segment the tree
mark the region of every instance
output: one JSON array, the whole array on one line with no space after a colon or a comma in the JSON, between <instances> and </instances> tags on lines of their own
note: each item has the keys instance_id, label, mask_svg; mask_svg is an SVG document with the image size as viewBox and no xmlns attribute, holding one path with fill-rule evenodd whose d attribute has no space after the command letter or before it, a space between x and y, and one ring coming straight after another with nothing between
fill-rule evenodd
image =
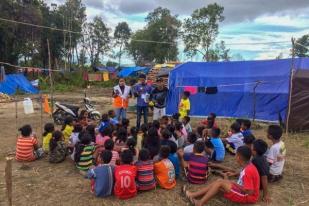
<instances>
[{"instance_id":1,"label":"tree","mask_svg":"<svg viewBox=\"0 0 309 206\"><path fill-rule=\"evenodd\" d=\"M184 20L183 30L183 38L185 45L185 51L189 56L193 56L199 53L202 55L204 60L209 61L211 60L211 54L214 51L210 51L211 46L219 33L218 29L219 27L219 22L221 22L225 19L223 15L224 7L217 5L219 4L213 3L215 4L210 4L206 7L201 8L196 10L192 13L191 17Z\"/></svg>"},{"instance_id":2,"label":"tree","mask_svg":"<svg viewBox=\"0 0 309 206\"><path fill-rule=\"evenodd\" d=\"M116 39L115 45L118 46L119 46L119 51L116 56L119 58L119 68L121 63L121 58L123 54L123 50L128 48L128 42L131 36L131 30L126 22L121 22L120 24L119 22L115 29L114 35L115 41Z\"/></svg>"},{"instance_id":3,"label":"tree","mask_svg":"<svg viewBox=\"0 0 309 206\"><path fill-rule=\"evenodd\" d=\"M235 61L245 61L244 57L239 53L235 53L237 54L232 55L231 59Z\"/></svg>"},{"instance_id":4,"label":"tree","mask_svg":"<svg viewBox=\"0 0 309 206\"><path fill-rule=\"evenodd\" d=\"M134 33L131 39L131 42L129 46L129 52L133 57L136 63L140 64L143 63L155 62L158 63L163 63L166 61L172 61L177 60L178 50L176 41L179 35L179 30L181 23L177 18L177 16L171 14L170 10L165 8L157 7L154 11L149 13L145 20L146 20L147 24L145 28Z\"/></svg>"},{"instance_id":5,"label":"tree","mask_svg":"<svg viewBox=\"0 0 309 206\"><path fill-rule=\"evenodd\" d=\"M300 38L296 40L295 47L295 56L300 57L309 57L309 35L305 35Z\"/></svg>"},{"instance_id":6,"label":"tree","mask_svg":"<svg viewBox=\"0 0 309 206\"><path fill-rule=\"evenodd\" d=\"M278 60L283 58L283 53L281 51L278 55L278 57L277 55L275 59L277 59Z\"/></svg>"},{"instance_id":7,"label":"tree","mask_svg":"<svg viewBox=\"0 0 309 206\"><path fill-rule=\"evenodd\" d=\"M87 48L88 53L89 55L91 66L93 67L100 63L100 56L102 56L106 54L110 49L110 36L109 38L110 29L106 26L101 17L96 16L93 20L92 22L85 24L84 33L88 34L87 35L84 47Z\"/></svg>"}]
</instances>

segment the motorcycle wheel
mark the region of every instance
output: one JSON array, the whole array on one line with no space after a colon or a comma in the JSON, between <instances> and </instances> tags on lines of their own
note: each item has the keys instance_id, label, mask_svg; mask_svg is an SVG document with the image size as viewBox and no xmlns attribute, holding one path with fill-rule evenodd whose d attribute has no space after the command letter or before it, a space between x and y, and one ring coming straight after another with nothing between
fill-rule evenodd
<instances>
[{"instance_id":1,"label":"motorcycle wheel","mask_svg":"<svg viewBox=\"0 0 309 206\"><path fill-rule=\"evenodd\" d=\"M99 114L90 114L90 118L93 120L98 121L102 118L101 117Z\"/></svg>"},{"instance_id":2,"label":"motorcycle wheel","mask_svg":"<svg viewBox=\"0 0 309 206\"><path fill-rule=\"evenodd\" d=\"M56 112L52 114L53 119L55 124L59 125L63 125L64 124L64 120L66 116L65 112L60 110L61 111L56 111Z\"/></svg>"}]
</instances>

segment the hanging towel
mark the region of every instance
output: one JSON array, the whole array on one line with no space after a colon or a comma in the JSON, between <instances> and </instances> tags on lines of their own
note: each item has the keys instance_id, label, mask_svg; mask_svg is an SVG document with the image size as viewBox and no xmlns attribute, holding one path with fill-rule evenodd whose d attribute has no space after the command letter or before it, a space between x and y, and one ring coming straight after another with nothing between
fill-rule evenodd
<instances>
[{"instance_id":1,"label":"hanging towel","mask_svg":"<svg viewBox=\"0 0 309 206\"><path fill-rule=\"evenodd\" d=\"M185 86L184 89L184 91L186 91L190 92L191 95L193 95L197 93L198 92L197 87L193 86Z\"/></svg>"}]
</instances>

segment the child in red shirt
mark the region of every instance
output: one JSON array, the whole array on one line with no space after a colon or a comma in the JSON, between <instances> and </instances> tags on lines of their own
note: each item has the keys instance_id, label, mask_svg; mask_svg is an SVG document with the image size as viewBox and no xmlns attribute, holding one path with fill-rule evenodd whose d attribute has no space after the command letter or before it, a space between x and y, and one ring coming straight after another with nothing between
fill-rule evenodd
<instances>
[{"instance_id":1,"label":"child in red shirt","mask_svg":"<svg viewBox=\"0 0 309 206\"><path fill-rule=\"evenodd\" d=\"M221 191L223 191L223 196L227 199L235 203L248 204L253 204L257 202L259 198L259 193L260 177L258 172L255 166L250 162L251 154L251 149L246 146L241 146L237 149L236 158L237 162L244 168L240 173L237 183L232 181L228 180L228 176L232 176L236 174L232 172L222 173L225 179L219 179L213 182L206 187L196 192L191 192L186 190L186 186L183 187L183 191L192 204L197 206L201 206L206 204L209 200L215 196ZM215 164L211 165L215 167ZM196 199L200 197L202 199Z\"/></svg>"},{"instance_id":2,"label":"child in red shirt","mask_svg":"<svg viewBox=\"0 0 309 206\"><path fill-rule=\"evenodd\" d=\"M115 196L119 198L120 199L128 199L133 197L137 195L137 190L135 180L137 171L136 170L136 166L132 165L131 165L133 161L133 155L131 150L124 150L121 155L121 159L122 165L116 166L115 171L115 183L114 192Z\"/></svg>"}]
</instances>

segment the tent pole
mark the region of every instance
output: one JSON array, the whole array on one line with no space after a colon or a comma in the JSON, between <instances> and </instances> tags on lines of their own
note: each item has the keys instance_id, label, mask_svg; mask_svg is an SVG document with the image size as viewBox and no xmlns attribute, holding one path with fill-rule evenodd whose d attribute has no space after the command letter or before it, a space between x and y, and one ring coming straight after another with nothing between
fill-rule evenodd
<instances>
[{"instance_id":1,"label":"tent pole","mask_svg":"<svg viewBox=\"0 0 309 206\"><path fill-rule=\"evenodd\" d=\"M291 110L291 104L292 94L293 84L294 70L295 64L294 66L295 54L295 38L293 38L291 39L292 45L292 59L290 75L290 79L289 96L288 109L286 121L286 134L288 137L289 127L289 121Z\"/></svg>"},{"instance_id":2,"label":"tent pole","mask_svg":"<svg viewBox=\"0 0 309 206\"><path fill-rule=\"evenodd\" d=\"M256 84L253 89L254 100L253 101L253 122L255 122L256 116L256 89L261 82L259 81L257 81Z\"/></svg>"},{"instance_id":3,"label":"tent pole","mask_svg":"<svg viewBox=\"0 0 309 206\"><path fill-rule=\"evenodd\" d=\"M53 105L54 107L53 102L54 104L53 95L53 81L52 76L51 61L51 56L50 51L49 40L47 39L48 54L49 70L50 87L51 105L51 112L53 112Z\"/></svg>"}]
</instances>

